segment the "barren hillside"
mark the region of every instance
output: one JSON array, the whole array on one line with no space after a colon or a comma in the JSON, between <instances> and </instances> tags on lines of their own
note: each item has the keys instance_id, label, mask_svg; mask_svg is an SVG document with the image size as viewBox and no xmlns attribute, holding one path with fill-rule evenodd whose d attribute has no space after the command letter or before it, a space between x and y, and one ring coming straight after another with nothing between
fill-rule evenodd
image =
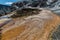
<instances>
[{"instance_id":1,"label":"barren hillside","mask_svg":"<svg viewBox=\"0 0 60 40\"><path fill-rule=\"evenodd\" d=\"M46 10L41 10L43 11L39 12L39 14L26 17L21 17L23 18L17 17L19 18L13 18L12 21L11 21L7 24L2 27L2 39L0 40L52 40L51 36L53 32L57 29L59 24L60 24L60 17L53 13L53 12Z\"/></svg>"}]
</instances>

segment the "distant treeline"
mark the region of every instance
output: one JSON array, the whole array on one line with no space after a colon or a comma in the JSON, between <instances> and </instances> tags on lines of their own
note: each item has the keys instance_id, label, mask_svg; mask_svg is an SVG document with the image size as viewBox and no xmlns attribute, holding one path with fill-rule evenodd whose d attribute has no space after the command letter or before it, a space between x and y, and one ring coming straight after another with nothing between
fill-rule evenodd
<instances>
[{"instance_id":1,"label":"distant treeline","mask_svg":"<svg viewBox=\"0 0 60 40\"><path fill-rule=\"evenodd\" d=\"M12 4L13 7L18 8L25 6L23 5L34 7L45 7L50 6L54 3L58 1L59 0L50 0L52 1L48 0L26 0L22 1L16 2Z\"/></svg>"},{"instance_id":2,"label":"distant treeline","mask_svg":"<svg viewBox=\"0 0 60 40\"><path fill-rule=\"evenodd\" d=\"M11 6L1 5L0 3L0 16L2 16L8 14L13 11L15 10L15 8Z\"/></svg>"}]
</instances>

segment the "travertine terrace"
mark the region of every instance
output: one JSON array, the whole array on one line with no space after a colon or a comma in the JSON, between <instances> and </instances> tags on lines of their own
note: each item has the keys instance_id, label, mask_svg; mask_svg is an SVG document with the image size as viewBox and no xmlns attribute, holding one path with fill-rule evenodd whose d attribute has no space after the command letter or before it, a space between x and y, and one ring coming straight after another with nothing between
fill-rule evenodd
<instances>
[{"instance_id":1,"label":"travertine terrace","mask_svg":"<svg viewBox=\"0 0 60 40\"><path fill-rule=\"evenodd\" d=\"M39 14L26 17L21 17L23 18L17 17L19 18L13 18L12 21L2 27L2 39L0 40L51 40L53 38L50 38L51 34L57 29L59 24L60 24L60 17L55 14L52 12L48 10L43 10L39 12Z\"/></svg>"}]
</instances>

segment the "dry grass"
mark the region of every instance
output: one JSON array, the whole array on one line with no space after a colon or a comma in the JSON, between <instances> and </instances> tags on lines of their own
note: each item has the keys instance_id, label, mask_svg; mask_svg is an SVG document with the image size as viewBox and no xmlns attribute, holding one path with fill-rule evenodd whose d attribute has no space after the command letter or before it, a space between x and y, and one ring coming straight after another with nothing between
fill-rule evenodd
<instances>
[{"instance_id":1,"label":"dry grass","mask_svg":"<svg viewBox=\"0 0 60 40\"><path fill-rule=\"evenodd\" d=\"M39 14L31 16L25 17L21 18L23 19L17 18L13 19L13 21L12 21L6 25L2 27L3 31L2 29L2 39L0 40L50 40L50 33L51 35L60 23L60 17L55 14L54 15L51 11L45 10L44 10L39 13Z\"/></svg>"}]
</instances>

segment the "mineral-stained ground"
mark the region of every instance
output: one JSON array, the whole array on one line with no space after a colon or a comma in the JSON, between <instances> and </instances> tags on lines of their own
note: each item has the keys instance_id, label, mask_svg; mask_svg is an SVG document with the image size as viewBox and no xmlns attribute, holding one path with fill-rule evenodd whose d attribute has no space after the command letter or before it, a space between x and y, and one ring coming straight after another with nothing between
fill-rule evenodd
<instances>
[{"instance_id":1,"label":"mineral-stained ground","mask_svg":"<svg viewBox=\"0 0 60 40\"><path fill-rule=\"evenodd\" d=\"M1 36L2 37L1 40L60 40L60 16L59 16L48 10L43 10L41 11L35 15L31 15L26 17L25 16L14 18L12 18L12 20L1 28L2 29Z\"/></svg>"}]
</instances>

